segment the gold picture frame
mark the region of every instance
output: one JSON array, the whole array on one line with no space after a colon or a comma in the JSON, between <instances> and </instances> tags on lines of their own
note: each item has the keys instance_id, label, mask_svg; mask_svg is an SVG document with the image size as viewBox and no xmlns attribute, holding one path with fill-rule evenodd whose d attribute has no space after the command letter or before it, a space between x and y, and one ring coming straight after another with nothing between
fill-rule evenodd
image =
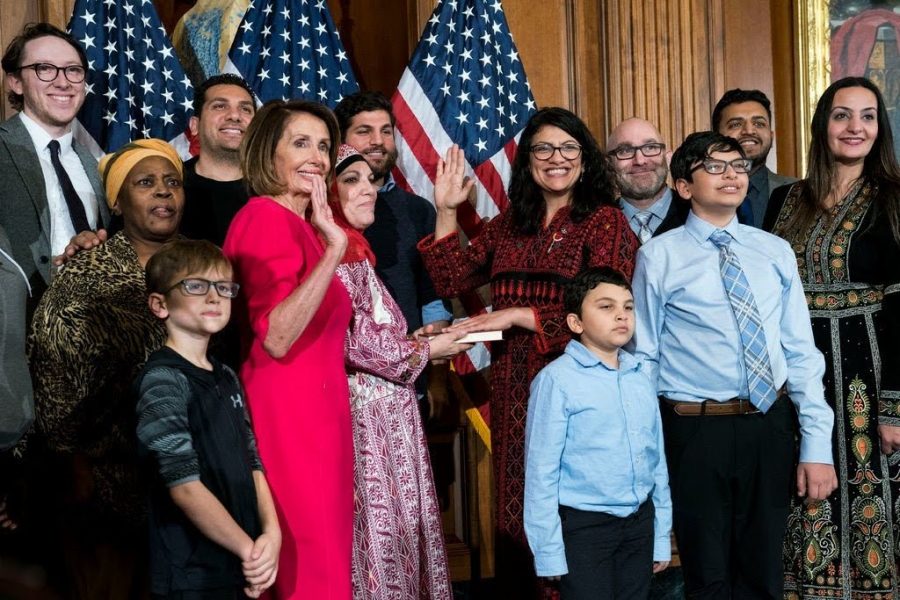
<instances>
[{"instance_id":1,"label":"gold picture frame","mask_svg":"<svg viewBox=\"0 0 900 600\"><path fill-rule=\"evenodd\" d=\"M796 79L797 117L797 162L801 174L806 172L808 151L810 140L810 123L818 99L829 85L831 80L830 49L831 29L829 15L829 0L799 0L796 5L794 26L797 33L797 44L795 48Z\"/></svg>"}]
</instances>

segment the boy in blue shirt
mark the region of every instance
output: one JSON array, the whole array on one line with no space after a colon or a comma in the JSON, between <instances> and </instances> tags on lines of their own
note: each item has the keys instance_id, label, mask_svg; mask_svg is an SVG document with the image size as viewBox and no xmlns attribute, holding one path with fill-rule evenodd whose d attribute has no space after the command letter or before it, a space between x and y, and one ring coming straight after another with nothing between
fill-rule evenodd
<instances>
[{"instance_id":1,"label":"boy in blue shirt","mask_svg":"<svg viewBox=\"0 0 900 600\"><path fill-rule=\"evenodd\" d=\"M782 542L786 528L795 459L795 407L801 432L795 491L810 503L825 498L837 485L831 449L832 412L823 398L824 359L814 344L809 315L794 252L783 239L738 222L735 214L745 197L751 163L736 140L711 131L690 134L673 155L670 167L678 194L692 203L685 225L657 237L639 249L633 281L636 319L635 355L644 362L660 398L674 509L674 526L688 599L762 598L773 600L783 597Z\"/></svg>"},{"instance_id":2,"label":"boy in blue shirt","mask_svg":"<svg viewBox=\"0 0 900 600\"><path fill-rule=\"evenodd\" d=\"M155 474L150 503L150 565L152 597L178 600L258 598L276 580L281 536L273 501L257 451L240 382L232 370L207 354L210 336L226 327L231 313L231 302L240 287L232 279L232 268L217 246L205 241L179 240L166 244L147 262L146 273L150 310L165 323L168 335L165 347L152 354L135 382L139 391L137 435L142 453L151 459Z\"/></svg>"},{"instance_id":3,"label":"boy in blue shirt","mask_svg":"<svg viewBox=\"0 0 900 600\"><path fill-rule=\"evenodd\" d=\"M579 339L570 341L563 355L539 372L531 387L526 429L525 533L533 553L537 575L561 580L560 590L563 600L620 598L630 600L648 597L651 575L666 568L670 559L671 504L657 395L639 362L622 348L634 333L633 300L628 281L618 271L604 266L584 270L567 286L564 299L568 326Z\"/></svg>"}]
</instances>

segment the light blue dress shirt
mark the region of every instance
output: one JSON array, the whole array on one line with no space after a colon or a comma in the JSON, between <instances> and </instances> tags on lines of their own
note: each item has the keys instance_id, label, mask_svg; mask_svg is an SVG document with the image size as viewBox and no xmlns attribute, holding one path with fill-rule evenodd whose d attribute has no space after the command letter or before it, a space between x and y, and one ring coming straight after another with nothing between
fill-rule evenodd
<instances>
[{"instance_id":1,"label":"light blue dress shirt","mask_svg":"<svg viewBox=\"0 0 900 600\"><path fill-rule=\"evenodd\" d=\"M667 187L663 195L652 205L645 210L652 215L648 223L649 229L654 233L666 218L672 202L672 190ZM640 224L635 216L641 211L623 199L619 199L620 206L626 219L635 235L639 237L640 228Z\"/></svg>"},{"instance_id":2,"label":"light blue dress shirt","mask_svg":"<svg viewBox=\"0 0 900 600\"><path fill-rule=\"evenodd\" d=\"M635 304L636 330L632 345L638 359L646 361L648 373L661 395L678 401L727 400L737 397L748 398L749 392L738 327L719 271L719 250L708 238L717 228L690 212L685 225L654 238L639 249L633 282ZM832 464L831 440L833 413L824 400L823 378L824 360L814 343L810 319L794 253L785 241L764 231L738 223L735 217L724 229L734 237L730 247L737 256L754 296L764 330L776 389L785 385L798 413L801 435L800 461Z\"/></svg>"},{"instance_id":3,"label":"light blue dress shirt","mask_svg":"<svg viewBox=\"0 0 900 600\"><path fill-rule=\"evenodd\" d=\"M527 538L535 559L537 576L563 575L568 572L559 511L560 504L581 510L605 513L622 518L633 514L651 497L655 508L653 561L669 561L671 556L670 537L672 510L658 402L655 392L640 363L623 349L619 353L619 369L610 368L580 342L572 340L563 354L538 373L531 386L525 437L526 467L524 501L524 524Z\"/></svg>"}]
</instances>

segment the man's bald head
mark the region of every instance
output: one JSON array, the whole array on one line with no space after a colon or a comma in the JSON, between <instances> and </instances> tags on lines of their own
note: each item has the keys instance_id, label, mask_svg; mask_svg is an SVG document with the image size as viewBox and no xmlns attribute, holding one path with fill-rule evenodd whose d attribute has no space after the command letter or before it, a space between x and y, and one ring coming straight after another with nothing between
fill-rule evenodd
<instances>
[{"instance_id":1,"label":"man's bald head","mask_svg":"<svg viewBox=\"0 0 900 600\"><path fill-rule=\"evenodd\" d=\"M620 195L625 201L642 201L659 199L665 191L668 168L664 143L660 133L655 125L646 120L638 118L629 118L619 124L611 133L607 142L607 147L615 172ZM632 154L631 158L619 158Z\"/></svg>"}]
</instances>

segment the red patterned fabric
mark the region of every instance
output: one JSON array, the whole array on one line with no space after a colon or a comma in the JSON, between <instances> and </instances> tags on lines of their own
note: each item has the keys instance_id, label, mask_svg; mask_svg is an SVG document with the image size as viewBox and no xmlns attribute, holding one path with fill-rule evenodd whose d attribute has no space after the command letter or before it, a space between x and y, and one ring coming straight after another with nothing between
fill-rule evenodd
<instances>
[{"instance_id":1,"label":"red patterned fabric","mask_svg":"<svg viewBox=\"0 0 900 600\"><path fill-rule=\"evenodd\" d=\"M496 491L498 536L497 543L498 583L504 586L513 579L527 579L527 573L504 572L503 563L516 564L515 568L532 568L532 563L523 528L524 464L524 434L530 383L538 371L559 355L570 338L562 302L562 286L585 267L606 265L618 269L631 279L638 242L619 209L604 205L579 224L571 220L569 206L559 210L547 228L534 235L523 235L514 230L510 211L506 211L486 225L481 234L462 250L458 234L453 234L436 241L431 235L420 241L419 248L439 296L451 297L490 282L493 310L515 307L532 307L538 320L538 333L516 328L506 331L504 341L492 343L491 408L492 449Z\"/></svg>"},{"instance_id":2,"label":"red patterned fabric","mask_svg":"<svg viewBox=\"0 0 900 600\"><path fill-rule=\"evenodd\" d=\"M340 264L336 273L350 294L354 315L345 343L354 443L354 537L352 567L353 596L355 600L420 599L448 600L452 597L439 508L413 383L429 360L428 342L414 342L406 337L407 326L401 310L389 294L368 261Z\"/></svg>"}]
</instances>

